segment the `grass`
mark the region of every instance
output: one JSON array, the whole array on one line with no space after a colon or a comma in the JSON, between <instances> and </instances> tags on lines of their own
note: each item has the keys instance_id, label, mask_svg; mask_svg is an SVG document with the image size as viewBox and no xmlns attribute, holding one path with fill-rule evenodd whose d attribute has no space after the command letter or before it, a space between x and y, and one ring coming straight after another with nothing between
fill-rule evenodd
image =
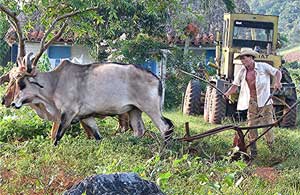
<instances>
[{"instance_id":1,"label":"grass","mask_svg":"<svg viewBox=\"0 0 300 195\"><path fill-rule=\"evenodd\" d=\"M281 49L279 52L280 55L284 55L292 52L300 51L300 46L298 45L295 46L294 44L293 46L284 48L285 49Z\"/></svg>"},{"instance_id":2,"label":"grass","mask_svg":"<svg viewBox=\"0 0 300 195\"><path fill-rule=\"evenodd\" d=\"M15 112L0 107L2 121L1 126L8 123L3 122L3 118L12 115L18 118L8 127L14 131L21 128L27 130L23 131L19 130L15 140L13 134L9 134L11 139L4 139L0 144L0 194L59 194L81 179L94 174L105 174L119 172L135 172L143 178L155 182L167 194L183 195L206 194L300 194L300 163L298 159L300 155L299 128L294 130L275 128L276 142L272 151L268 149L263 139L258 142L259 153L258 157L251 166L247 166L243 161L230 162L228 153L231 149L233 132L229 131L195 141L191 143L174 141L166 148L162 148L160 135L148 117L144 116L146 128L153 133L148 133L142 138L135 138L130 131L115 135L116 120L109 118L102 121L98 121L103 140L99 142L87 138L78 126L73 126L63 138L58 146L54 147L47 134L50 130L50 124L32 117L32 112L26 109ZM176 129L175 137L182 137L184 133L184 123L189 122L192 135L216 127L205 123L201 117L184 116L179 112L166 112L165 116L169 118L175 123ZM271 181L255 176L255 167L274 167L278 173L276 180ZM20 139L18 137L27 131L32 132ZM17 117L22 116L23 122Z\"/></svg>"}]
</instances>

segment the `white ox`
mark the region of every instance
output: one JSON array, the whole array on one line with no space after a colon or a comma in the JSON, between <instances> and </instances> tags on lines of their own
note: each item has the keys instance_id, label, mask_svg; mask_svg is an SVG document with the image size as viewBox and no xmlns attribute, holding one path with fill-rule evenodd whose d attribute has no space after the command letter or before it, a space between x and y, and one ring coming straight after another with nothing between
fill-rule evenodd
<instances>
[{"instance_id":1,"label":"white ox","mask_svg":"<svg viewBox=\"0 0 300 195\"><path fill-rule=\"evenodd\" d=\"M57 68L52 71L44 73L40 72L27 76L22 76L16 80L16 90L12 106L19 108L25 105L37 105L45 111L37 114L43 118L53 121L59 125L55 137L54 145L56 145L72 122L80 121L90 128L95 138L101 139L94 117L96 116L119 115L128 112L131 127L134 131L135 136L142 136L145 130L141 115L145 112L160 131L164 139L167 140L172 136L173 130L173 125L170 120L162 116L161 108L162 94L162 87L160 79L150 72L138 66L129 64L110 63L81 65L72 63L66 60L61 63Z\"/></svg>"}]
</instances>

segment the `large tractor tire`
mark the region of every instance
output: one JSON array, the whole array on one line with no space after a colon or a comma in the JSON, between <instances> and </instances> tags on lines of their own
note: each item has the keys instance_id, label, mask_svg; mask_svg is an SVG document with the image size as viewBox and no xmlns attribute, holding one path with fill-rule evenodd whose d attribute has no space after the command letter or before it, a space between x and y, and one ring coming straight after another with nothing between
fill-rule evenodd
<instances>
[{"instance_id":1,"label":"large tractor tire","mask_svg":"<svg viewBox=\"0 0 300 195\"><path fill-rule=\"evenodd\" d=\"M205 122L209 122L209 117L210 109L211 101L210 103L211 97L210 99L212 88L211 86L207 85L206 90L204 105L204 116L203 114L204 120Z\"/></svg>"},{"instance_id":2,"label":"large tractor tire","mask_svg":"<svg viewBox=\"0 0 300 195\"><path fill-rule=\"evenodd\" d=\"M282 120L279 124L282 127L292 128L296 126L297 118L297 107L294 107ZM295 87L292 91L292 94L289 96L285 97L285 103L289 106L291 106L296 103L297 99L297 95ZM292 83L293 83L292 79L287 69L286 68L282 68L281 70L282 74L282 78L281 82ZM283 114L287 113L289 109L286 105L282 108L282 112L280 112L280 115Z\"/></svg>"},{"instance_id":3,"label":"large tractor tire","mask_svg":"<svg viewBox=\"0 0 300 195\"><path fill-rule=\"evenodd\" d=\"M200 83L198 80L191 80L188 84L187 88L186 88L183 105L183 113L189 115L196 115L203 114L203 106L204 102L202 97L201 97L202 95Z\"/></svg>"},{"instance_id":4,"label":"large tractor tire","mask_svg":"<svg viewBox=\"0 0 300 195\"><path fill-rule=\"evenodd\" d=\"M213 88L211 92L210 101L211 102L209 116L209 122L213 124L220 124L225 117L226 111L226 102L225 100L219 92L214 88Z\"/></svg>"}]
</instances>

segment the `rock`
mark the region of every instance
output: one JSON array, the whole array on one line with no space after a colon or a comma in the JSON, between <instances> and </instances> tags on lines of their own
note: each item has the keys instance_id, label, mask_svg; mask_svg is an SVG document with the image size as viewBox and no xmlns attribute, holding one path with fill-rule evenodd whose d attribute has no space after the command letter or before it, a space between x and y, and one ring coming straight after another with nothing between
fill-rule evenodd
<instances>
[{"instance_id":1,"label":"rock","mask_svg":"<svg viewBox=\"0 0 300 195\"><path fill-rule=\"evenodd\" d=\"M87 195L164 195L164 193L152 182L145 180L141 179L137 174L133 173L118 173L114 174L110 174L96 175L88 177L73 186L68 190L64 192L64 195L80 195L84 193Z\"/></svg>"},{"instance_id":2,"label":"rock","mask_svg":"<svg viewBox=\"0 0 300 195\"><path fill-rule=\"evenodd\" d=\"M242 0L234 0L236 8L235 6L235 13L251 13L250 7L249 6L247 2L248 1Z\"/></svg>"},{"instance_id":3,"label":"rock","mask_svg":"<svg viewBox=\"0 0 300 195\"><path fill-rule=\"evenodd\" d=\"M201 21L188 21L194 23L199 26L201 26L201 33L205 32L214 33L218 30L218 31L222 32L223 25L223 21L224 13L229 12L226 7L224 0L205 1L205 2L197 0L182 0L181 2L183 7L191 7L194 12L203 16L205 20ZM235 13L250 13L250 8L246 0L234 0L235 7L234 12ZM189 9L186 9L187 14Z\"/></svg>"}]
</instances>

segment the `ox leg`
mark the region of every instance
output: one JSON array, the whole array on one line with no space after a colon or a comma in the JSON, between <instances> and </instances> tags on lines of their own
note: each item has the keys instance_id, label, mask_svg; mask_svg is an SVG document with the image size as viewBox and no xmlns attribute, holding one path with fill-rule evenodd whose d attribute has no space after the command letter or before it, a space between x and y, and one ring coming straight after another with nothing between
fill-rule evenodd
<instances>
[{"instance_id":1,"label":"ox leg","mask_svg":"<svg viewBox=\"0 0 300 195\"><path fill-rule=\"evenodd\" d=\"M75 114L72 115L67 113L63 113L61 116L61 122L60 122L55 138L54 143L55 147L63 136L67 128L70 126L73 119L75 115Z\"/></svg>"},{"instance_id":2,"label":"ox leg","mask_svg":"<svg viewBox=\"0 0 300 195\"><path fill-rule=\"evenodd\" d=\"M84 129L86 134L88 138L92 138L93 136L93 132L89 126L85 124L82 120L80 120L80 124L83 129Z\"/></svg>"},{"instance_id":3,"label":"ox leg","mask_svg":"<svg viewBox=\"0 0 300 195\"><path fill-rule=\"evenodd\" d=\"M172 137L174 126L171 120L162 116L160 112L161 111L145 111L148 116L150 117L152 121L160 131L165 141L167 141L172 138Z\"/></svg>"},{"instance_id":4,"label":"ox leg","mask_svg":"<svg viewBox=\"0 0 300 195\"><path fill-rule=\"evenodd\" d=\"M129 128L129 114L127 113L123 113L125 114L118 115L118 121L119 125L117 129L121 131L119 132L126 132Z\"/></svg>"},{"instance_id":5,"label":"ox leg","mask_svg":"<svg viewBox=\"0 0 300 195\"><path fill-rule=\"evenodd\" d=\"M98 127L94 118L88 118L80 120L80 123L86 132L88 136L89 137L93 136L96 140L100 140L101 139L101 135L100 135Z\"/></svg>"},{"instance_id":6,"label":"ox leg","mask_svg":"<svg viewBox=\"0 0 300 195\"><path fill-rule=\"evenodd\" d=\"M52 128L51 131L51 138L54 142L59 126L59 123L57 122L53 122Z\"/></svg>"},{"instance_id":7,"label":"ox leg","mask_svg":"<svg viewBox=\"0 0 300 195\"><path fill-rule=\"evenodd\" d=\"M138 137L142 137L144 135L145 129L144 124L142 118L142 112L138 109L133 109L133 110L129 112L130 122L132 128L134 132L134 136Z\"/></svg>"}]
</instances>

